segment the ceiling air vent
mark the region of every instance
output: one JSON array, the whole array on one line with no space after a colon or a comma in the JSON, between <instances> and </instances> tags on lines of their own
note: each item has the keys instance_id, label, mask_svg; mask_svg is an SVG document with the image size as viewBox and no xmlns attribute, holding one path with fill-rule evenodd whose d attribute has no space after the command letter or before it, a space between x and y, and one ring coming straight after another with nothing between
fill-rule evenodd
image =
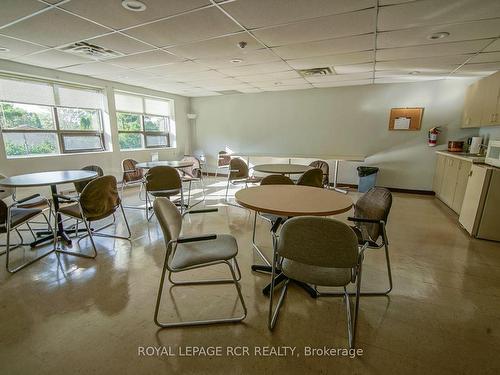
<instances>
[{"instance_id":1,"label":"ceiling air vent","mask_svg":"<svg viewBox=\"0 0 500 375\"><path fill-rule=\"evenodd\" d=\"M85 42L78 42L62 47L60 50L78 55L82 55L96 59L107 59L115 57L123 56L123 54L112 50L106 49L102 47Z\"/></svg>"},{"instance_id":2,"label":"ceiling air vent","mask_svg":"<svg viewBox=\"0 0 500 375\"><path fill-rule=\"evenodd\" d=\"M224 95L241 94L241 92L236 90L223 90L221 91L215 91L218 93Z\"/></svg>"},{"instance_id":3,"label":"ceiling air vent","mask_svg":"<svg viewBox=\"0 0 500 375\"><path fill-rule=\"evenodd\" d=\"M328 67L322 67L318 68L304 69L297 70L298 73L305 77L316 76L322 76L335 74L332 68Z\"/></svg>"}]
</instances>

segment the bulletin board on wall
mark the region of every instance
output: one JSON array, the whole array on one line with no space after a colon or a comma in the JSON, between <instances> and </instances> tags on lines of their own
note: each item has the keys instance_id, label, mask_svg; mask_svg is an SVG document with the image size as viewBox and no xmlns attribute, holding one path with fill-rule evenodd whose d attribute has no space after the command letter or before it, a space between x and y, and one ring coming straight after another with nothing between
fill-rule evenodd
<instances>
[{"instance_id":1,"label":"bulletin board on wall","mask_svg":"<svg viewBox=\"0 0 500 375\"><path fill-rule=\"evenodd\" d=\"M421 126L421 122L423 114L423 107L417 107L415 108L392 108L391 110L389 122L389 130L404 131L416 131L420 130Z\"/></svg>"}]
</instances>

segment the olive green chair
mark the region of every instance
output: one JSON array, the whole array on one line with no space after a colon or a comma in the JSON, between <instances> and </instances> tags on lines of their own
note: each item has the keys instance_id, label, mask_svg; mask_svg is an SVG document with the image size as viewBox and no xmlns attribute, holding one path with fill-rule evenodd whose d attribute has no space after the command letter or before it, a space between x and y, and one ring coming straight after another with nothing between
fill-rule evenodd
<instances>
[{"instance_id":1,"label":"olive green chair","mask_svg":"<svg viewBox=\"0 0 500 375\"><path fill-rule=\"evenodd\" d=\"M260 182L263 178L252 176L250 176L250 170L248 166L244 160L240 158L231 158L229 166L229 170L225 195L225 200L227 201L228 192L230 184L238 185L239 184L244 184L246 188L249 183L255 184Z\"/></svg>"},{"instance_id":2,"label":"olive green chair","mask_svg":"<svg viewBox=\"0 0 500 375\"><path fill-rule=\"evenodd\" d=\"M268 322L268 329L273 330L275 326L280 308L284 300L287 290L289 281L293 280L318 286L343 287L346 306L348 340L350 348L354 348L358 317L362 267L365 248L358 249L358 240L354 231L346 224L334 219L321 217L305 216L292 218L286 221L281 230L279 237L274 237L277 245L272 264L272 273ZM287 278L285 281L275 309L273 307L275 280L278 270ZM355 284L356 288L354 310L352 311L349 295L346 287L351 284ZM316 323L321 317L309 320ZM331 317L322 317L327 321L331 321Z\"/></svg>"},{"instance_id":3,"label":"olive green chair","mask_svg":"<svg viewBox=\"0 0 500 375\"><path fill-rule=\"evenodd\" d=\"M315 187L322 188L323 186L323 173L322 169L318 168L313 168L303 173L298 179L296 184L299 185Z\"/></svg>"},{"instance_id":4,"label":"olive green chair","mask_svg":"<svg viewBox=\"0 0 500 375\"><path fill-rule=\"evenodd\" d=\"M122 160L122 173L121 192L121 196L123 199L123 192L124 188L130 185L140 185L139 199L144 201L146 199L142 197L142 193L144 189L145 180L144 177L144 173L142 169L135 167L139 163L135 160L130 158ZM126 208L137 209L142 209L141 207L133 206L125 206Z\"/></svg>"},{"instance_id":5,"label":"olive green chair","mask_svg":"<svg viewBox=\"0 0 500 375\"><path fill-rule=\"evenodd\" d=\"M320 160L315 160L308 165L314 168L317 168L321 169L323 174L323 178L322 183L324 187L328 188L329 186L329 165L326 161Z\"/></svg>"},{"instance_id":6,"label":"olive green chair","mask_svg":"<svg viewBox=\"0 0 500 375\"><path fill-rule=\"evenodd\" d=\"M173 196L180 194L180 208L182 213L185 209L181 175L180 176L178 171L174 168L169 166L157 166L148 170L148 171L145 177L146 197L146 216L149 221L154 214L154 212L151 201L158 197L165 197L169 199Z\"/></svg>"},{"instance_id":7,"label":"olive green chair","mask_svg":"<svg viewBox=\"0 0 500 375\"><path fill-rule=\"evenodd\" d=\"M236 239L232 235L224 234L217 234L184 237L180 236L182 228L182 215L173 203L166 198L160 197L153 202L154 210L162 230L166 246L164 262L157 297L154 316L155 323L161 328L212 324L219 323L240 322L247 316L247 310L239 282L241 275L236 258L238 251ZM233 283L243 310L242 316L223 318L175 322L163 322L159 320L159 313L167 271L169 280L173 286ZM181 282L173 280L172 274L207 267L214 266L220 264L228 265L232 278L227 279L185 281Z\"/></svg>"},{"instance_id":8,"label":"olive green chair","mask_svg":"<svg viewBox=\"0 0 500 375\"><path fill-rule=\"evenodd\" d=\"M130 228L122 204L121 199L118 193L117 181L114 176L108 175L93 179L84 187L81 193L78 197L70 197L62 195L58 195L59 199L71 204L60 207L58 212L63 215L79 220L84 224L87 234L79 237L78 242L89 236L92 246L94 252L90 255L66 251L63 253L88 258L95 258L97 255L97 249L94 240L94 236L108 237L129 240L131 235ZM119 208L121 212L127 229L127 237L122 236L100 233L90 228L91 223L102 220L114 215ZM57 241L55 241L54 248L57 246Z\"/></svg>"},{"instance_id":9,"label":"olive green chair","mask_svg":"<svg viewBox=\"0 0 500 375\"><path fill-rule=\"evenodd\" d=\"M96 165L91 165L80 168L82 169L80 170L96 172L97 173L97 177L101 177L104 176L104 172L102 168ZM91 180L83 180L85 181L74 182L75 191L79 194L82 192L84 188Z\"/></svg>"}]
</instances>

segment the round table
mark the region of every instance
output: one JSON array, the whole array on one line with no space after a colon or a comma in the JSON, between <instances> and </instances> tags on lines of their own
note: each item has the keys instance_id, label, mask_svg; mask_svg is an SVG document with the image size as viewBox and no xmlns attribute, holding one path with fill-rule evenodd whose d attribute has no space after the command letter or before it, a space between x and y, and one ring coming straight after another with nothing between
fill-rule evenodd
<instances>
[{"instance_id":1,"label":"round table","mask_svg":"<svg viewBox=\"0 0 500 375\"><path fill-rule=\"evenodd\" d=\"M56 212L59 210L59 202L57 189L57 185L61 184L77 182L93 179L98 176L97 172L82 170L66 170L64 171L56 171L32 173L13 176L0 180L0 186L3 186L13 188L44 186L50 185L53 201L54 208ZM65 231L63 225L60 215L58 213L58 236L70 245L71 240ZM32 247L49 240L53 239L53 235L50 231L47 236L39 239L31 244Z\"/></svg>"},{"instance_id":2,"label":"round table","mask_svg":"<svg viewBox=\"0 0 500 375\"><path fill-rule=\"evenodd\" d=\"M276 174L301 174L313 168L305 165L295 164L263 164L259 165L253 166L253 170L258 172Z\"/></svg>"},{"instance_id":3,"label":"round table","mask_svg":"<svg viewBox=\"0 0 500 375\"><path fill-rule=\"evenodd\" d=\"M235 199L237 203L246 208L256 211L285 217L308 216L327 216L340 214L349 211L353 205L351 198L346 195L330 190L314 187L294 185L265 185L263 186L253 187L240 190L235 195ZM297 284L308 292L314 298L318 297L316 290L307 284L293 280L293 282ZM257 271L272 272L272 267L268 265L253 265L252 270ZM275 285L287 279L280 273L275 279ZM279 226L281 218L272 227L271 232L275 234ZM270 284L264 288L263 293L269 296ZM276 241L273 241L273 251L276 251Z\"/></svg>"},{"instance_id":4,"label":"round table","mask_svg":"<svg viewBox=\"0 0 500 375\"><path fill-rule=\"evenodd\" d=\"M190 167L194 165L194 163L189 161L150 161L148 162L143 162L136 164L136 168L144 169L148 169L152 168L156 166L169 166L175 168L185 168Z\"/></svg>"}]
</instances>

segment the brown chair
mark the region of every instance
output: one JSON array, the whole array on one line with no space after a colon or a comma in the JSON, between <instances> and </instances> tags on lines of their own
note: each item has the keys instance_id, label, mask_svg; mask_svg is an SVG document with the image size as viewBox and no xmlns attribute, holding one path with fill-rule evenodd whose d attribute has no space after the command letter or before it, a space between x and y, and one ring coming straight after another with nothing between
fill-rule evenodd
<instances>
[{"instance_id":1,"label":"brown chair","mask_svg":"<svg viewBox=\"0 0 500 375\"><path fill-rule=\"evenodd\" d=\"M140 188L139 197L141 200L141 193L144 187L145 180L144 179L144 174L142 169L135 167L139 163L135 160L131 159L124 159L122 162L122 170L123 174L122 176L121 193L121 197L123 197L123 190L126 186L140 184ZM137 208L135 207L126 207L129 208Z\"/></svg>"},{"instance_id":2,"label":"brown chair","mask_svg":"<svg viewBox=\"0 0 500 375\"><path fill-rule=\"evenodd\" d=\"M307 171L300 176L297 182L297 185L309 186L314 187L322 188L323 186L323 171L319 168L315 168Z\"/></svg>"},{"instance_id":3,"label":"brown chair","mask_svg":"<svg viewBox=\"0 0 500 375\"><path fill-rule=\"evenodd\" d=\"M192 166L183 168L180 170L182 175L182 182L186 182L189 183L188 198L187 207L193 207L205 200L206 196L203 178L203 174L201 166L201 161L197 157L189 155L185 155L181 161L192 162L193 164ZM192 206L190 206L191 191L192 183L194 182L198 182L200 183L203 195L203 200L201 200Z\"/></svg>"},{"instance_id":4,"label":"brown chair","mask_svg":"<svg viewBox=\"0 0 500 375\"><path fill-rule=\"evenodd\" d=\"M48 219L40 208L20 208L19 205L24 203L27 201L37 198L37 194L13 203L9 205L2 199L0 199L0 234L6 234L6 243L0 246L5 247L5 250L0 255L6 254L6 268L9 273L14 273L20 270L51 253L53 251L49 251L38 257L29 260L13 268L11 267L10 260L10 252L15 249L24 245L23 239L19 231L19 227L26 224L36 240L36 238L29 224L32 219L40 215L44 217L50 232L52 228ZM11 231L15 231L19 238L20 242L12 247L11 244ZM3 196L6 192L5 190L2 193Z\"/></svg>"},{"instance_id":5,"label":"brown chair","mask_svg":"<svg viewBox=\"0 0 500 375\"><path fill-rule=\"evenodd\" d=\"M263 179L259 177L250 176L249 171L249 167L243 159L239 158L232 158L230 161L225 197L226 202L227 200L228 190L230 184L245 184L245 187L247 187L249 183L258 183Z\"/></svg>"},{"instance_id":6,"label":"brown chair","mask_svg":"<svg viewBox=\"0 0 500 375\"><path fill-rule=\"evenodd\" d=\"M181 237L182 223L182 216L174 204L165 198L161 197L154 201L154 209L163 233L166 247L165 258L162 271L155 309L154 318L155 323L162 328L214 324L219 323L240 322L246 317L247 311L239 282L241 275L236 258L238 251L237 241L232 235L224 234L215 234L196 236ZM159 312L167 270L169 280L173 286L190 285L200 285L230 283L234 284L243 312L241 316L201 320L174 322L159 322ZM232 277L227 279L180 281L173 280L172 274L216 265L227 265ZM214 210L206 210L209 212Z\"/></svg>"},{"instance_id":7,"label":"brown chair","mask_svg":"<svg viewBox=\"0 0 500 375\"><path fill-rule=\"evenodd\" d=\"M224 169L229 168L231 157L229 153L225 151L219 151L218 153L217 166L215 174L215 180L217 177L219 169Z\"/></svg>"},{"instance_id":8,"label":"brown chair","mask_svg":"<svg viewBox=\"0 0 500 375\"><path fill-rule=\"evenodd\" d=\"M262 213L255 211L254 216L253 230L252 239L252 243L253 247L257 253L266 264L268 267L272 266L270 262L265 256L256 243L256 227L257 215L267 221L273 225L280 216L275 215L266 213ZM294 183L289 177L282 175L277 174L275 175L269 175L264 177L260 183L261 186L266 185L294 185ZM260 266L252 266L252 270L262 270ZM287 218L282 216L283 223ZM262 268L264 270L266 268Z\"/></svg>"},{"instance_id":9,"label":"brown chair","mask_svg":"<svg viewBox=\"0 0 500 375\"><path fill-rule=\"evenodd\" d=\"M108 175L106 176L98 177L92 180L87 184L78 197L69 197L61 195L58 196L61 200L73 203L59 208L59 213L76 219L83 222L87 231L87 234L79 238L78 242L84 238L89 237L93 248L93 255L86 255L81 253L67 252L64 253L89 258L95 258L97 255L97 251L93 236L109 237L128 240L132 234L118 193L117 181L114 176ZM90 229L90 223L104 219L115 214L118 208L121 210L126 226L128 233L128 237L99 233Z\"/></svg>"},{"instance_id":10,"label":"brown chair","mask_svg":"<svg viewBox=\"0 0 500 375\"><path fill-rule=\"evenodd\" d=\"M97 177L101 177L104 176L104 172L102 168L96 165L91 165L80 168L82 169L80 170L96 172L97 173ZM75 191L79 194L83 191L84 187L92 180L86 180L84 181L74 182Z\"/></svg>"},{"instance_id":11,"label":"brown chair","mask_svg":"<svg viewBox=\"0 0 500 375\"><path fill-rule=\"evenodd\" d=\"M322 182L324 187L328 188L329 186L329 164L325 161L319 160L317 160L312 162L308 165L314 168L318 168L322 170L323 174L323 180Z\"/></svg>"},{"instance_id":12,"label":"brown chair","mask_svg":"<svg viewBox=\"0 0 500 375\"><path fill-rule=\"evenodd\" d=\"M146 216L149 221L154 214L150 197L150 196L154 198L161 197L165 197L169 199L173 196L180 194L180 202L181 212L183 212L185 207L184 204L184 200L181 177L175 168L168 166L156 166L150 169L149 169L145 177L146 183L145 182L146 190ZM148 214L150 210L152 214Z\"/></svg>"}]
</instances>

